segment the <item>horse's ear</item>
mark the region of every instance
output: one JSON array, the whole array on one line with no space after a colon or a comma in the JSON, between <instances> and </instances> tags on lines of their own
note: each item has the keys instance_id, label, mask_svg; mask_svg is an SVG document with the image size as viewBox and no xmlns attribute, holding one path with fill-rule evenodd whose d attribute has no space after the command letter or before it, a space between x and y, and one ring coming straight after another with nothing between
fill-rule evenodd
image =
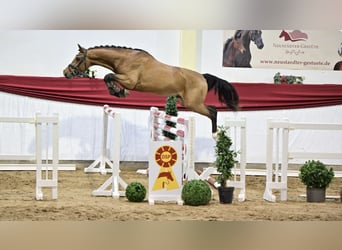
<instances>
[{"instance_id":1,"label":"horse's ear","mask_svg":"<svg viewBox=\"0 0 342 250\"><path fill-rule=\"evenodd\" d=\"M234 35L234 39L238 39L241 38L242 30L236 30L235 34Z\"/></svg>"},{"instance_id":2,"label":"horse's ear","mask_svg":"<svg viewBox=\"0 0 342 250\"><path fill-rule=\"evenodd\" d=\"M79 52L84 52L85 50L85 48L84 48L78 44Z\"/></svg>"}]
</instances>

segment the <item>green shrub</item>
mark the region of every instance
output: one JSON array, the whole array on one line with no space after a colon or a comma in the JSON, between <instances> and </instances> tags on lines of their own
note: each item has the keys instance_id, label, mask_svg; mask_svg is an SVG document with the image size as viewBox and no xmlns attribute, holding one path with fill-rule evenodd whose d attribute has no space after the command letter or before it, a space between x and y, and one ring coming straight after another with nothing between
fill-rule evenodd
<instances>
[{"instance_id":1,"label":"green shrub","mask_svg":"<svg viewBox=\"0 0 342 250\"><path fill-rule=\"evenodd\" d=\"M137 182L133 182L129 184L128 184L126 188L125 194L127 199L132 202L139 202L143 201L146 195L146 189L141 183Z\"/></svg>"},{"instance_id":2,"label":"green shrub","mask_svg":"<svg viewBox=\"0 0 342 250\"><path fill-rule=\"evenodd\" d=\"M237 162L236 158L238 153L231 149L232 145L232 141L228 133L228 129L227 127L219 126L218 136L215 147L215 152L216 156L215 165L217 167L217 171L220 173L217 178L217 182L223 187L224 187L228 186L226 184L229 179L233 176L232 169L235 165Z\"/></svg>"},{"instance_id":3,"label":"green shrub","mask_svg":"<svg viewBox=\"0 0 342 250\"><path fill-rule=\"evenodd\" d=\"M207 205L209 202L211 198L211 190L209 186L205 181L201 180L189 180L183 187L181 196L183 201L185 205L197 206L202 205Z\"/></svg>"},{"instance_id":4,"label":"green shrub","mask_svg":"<svg viewBox=\"0 0 342 250\"><path fill-rule=\"evenodd\" d=\"M299 177L303 184L307 186L307 187L320 188L324 188L328 187L334 176L334 172L332 168L328 169L325 164L319 161L311 160L307 160L301 167L299 173Z\"/></svg>"},{"instance_id":5,"label":"green shrub","mask_svg":"<svg viewBox=\"0 0 342 250\"><path fill-rule=\"evenodd\" d=\"M175 96L171 96L167 97L167 102L165 108L165 113L172 116L178 116L177 101L177 97ZM164 130L162 132L164 136L165 136L171 139L171 140L175 140L177 137L178 136L174 134ZM166 121L166 125L176 128L177 123L170 121Z\"/></svg>"}]
</instances>

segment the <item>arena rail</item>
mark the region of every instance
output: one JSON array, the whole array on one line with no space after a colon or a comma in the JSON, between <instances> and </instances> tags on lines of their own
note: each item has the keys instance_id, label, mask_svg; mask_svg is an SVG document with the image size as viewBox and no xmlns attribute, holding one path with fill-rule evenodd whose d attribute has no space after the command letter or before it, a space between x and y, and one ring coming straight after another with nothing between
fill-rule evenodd
<instances>
[{"instance_id":1,"label":"arena rail","mask_svg":"<svg viewBox=\"0 0 342 250\"><path fill-rule=\"evenodd\" d=\"M51 116L42 116L38 111L33 118L17 117L0 117L0 123L14 123L35 125L35 155L1 155L0 158L3 161L34 161L35 163L31 164L21 163L17 164L5 163L0 164L0 170L36 170L36 200L43 200L43 194L42 189L47 187L52 189L52 199L57 199L58 194L57 190L58 180L58 170L74 170L76 169L74 164L59 164L59 119L58 114L54 114ZM52 155L50 160L49 153L49 134L50 130L52 134ZM45 144L45 159L43 156L43 144ZM43 136L43 131L44 129L47 135Z\"/></svg>"},{"instance_id":2,"label":"arena rail","mask_svg":"<svg viewBox=\"0 0 342 250\"><path fill-rule=\"evenodd\" d=\"M268 119L267 124L267 132L266 171L266 185L263 197L266 201L276 202L276 196L271 193L273 189L280 189L280 197L281 201L287 201L287 188L288 166L289 160L296 159L305 159L309 160L314 159L342 159L342 155L341 152L337 153L307 152L295 152L289 151L289 132L295 130L331 130L342 131L342 124L329 124L325 123L319 124L289 122L289 119L277 120Z\"/></svg>"}]
</instances>

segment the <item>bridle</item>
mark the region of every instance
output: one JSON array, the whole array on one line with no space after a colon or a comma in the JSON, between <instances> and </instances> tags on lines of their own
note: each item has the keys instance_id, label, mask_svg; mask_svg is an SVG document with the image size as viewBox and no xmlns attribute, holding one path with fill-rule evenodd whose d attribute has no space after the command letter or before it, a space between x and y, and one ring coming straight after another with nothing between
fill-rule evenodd
<instances>
[{"instance_id":1,"label":"bridle","mask_svg":"<svg viewBox=\"0 0 342 250\"><path fill-rule=\"evenodd\" d=\"M83 62L86 70L87 68L86 62L87 54L87 50L86 50L81 54L83 54L83 58L75 65L77 66L75 66L71 64L68 65L68 69L69 69L73 77L74 76L80 76L81 74L80 70L79 69L80 66Z\"/></svg>"}]
</instances>

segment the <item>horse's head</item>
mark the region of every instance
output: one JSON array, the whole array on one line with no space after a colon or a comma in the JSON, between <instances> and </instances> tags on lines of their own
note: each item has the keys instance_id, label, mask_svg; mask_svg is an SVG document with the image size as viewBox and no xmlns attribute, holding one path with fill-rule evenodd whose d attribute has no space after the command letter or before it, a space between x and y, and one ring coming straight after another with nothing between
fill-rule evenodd
<instances>
[{"instance_id":1,"label":"horse's head","mask_svg":"<svg viewBox=\"0 0 342 250\"><path fill-rule=\"evenodd\" d=\"M224 45L224 49L223 53L231 51L239 51L240 53L244 53L246 50L245 45L244 47L243 41L241 38L242 34L242 30L237 30L234 35L234 36L228 39L227 40Z\"/></svg>"},{"instance_id":2,"label":"horse's head","mask_svg":"<svg viewBox=\"0 0 342 250\"><path fill-rule=\"evenodd\" d=\"M63 71L64 76L69 79L72 79L70 78L81 76L83 72L84 72L88 69L87 64L87 50L79 45L78 44L79 52L72 61Z\"/></svg>"},{"instance_id":3,"label":"horse's head","mask_svg":"<svg viewBox=\"0 0 342 250\"><path fill-rule=\"evenodd\" d=\"M234 39L233 38L232 44L234 49L238 50L240 53L244 53L246 50L246 49L243 44L241 40L239 38L238 40Z\"/></svg>"},{"instance_id":4,"label":"horse's head","mask_svg":"<svg viewBox=\"0 0 342 250\"><path fill-rule=\"evenodd\" d=\"M251 31L250 32L250 37L251 41L253 41L257 47L258 49L262 49L264 46L264 44L262 38L262 31L260 30L253 30Z\"/></svg>"}]
</instances>

